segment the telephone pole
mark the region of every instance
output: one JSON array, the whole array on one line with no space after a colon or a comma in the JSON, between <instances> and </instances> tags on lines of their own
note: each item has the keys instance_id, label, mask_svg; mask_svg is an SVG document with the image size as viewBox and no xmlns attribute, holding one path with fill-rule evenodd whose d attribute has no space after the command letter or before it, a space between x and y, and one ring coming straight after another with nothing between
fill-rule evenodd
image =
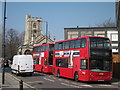
<instances>
[{"instance_id":1,"label":"telephone pole","mask_svg":"<svg viewBox=\"0 0 120 90\"><path fill-rule=\"evenodd\" d=\"M117 8L116 6L117 10L117 23L118 35L118 53L120 56L120 1L117 2Z\"/></svg>"},{"instance_id":2,"label":"telephone pole","mask_svg":"<svg viewBox=\"0 0 120 90\"><path fill-rule=\"evenodd\" d=\"M5 82L5 69L4 65L5 57L5 29L6 17L6 0L5 0L4 5L4 21L3 34L3 65L2 69L3 67L2 72L2 84L6 83Z\"/></svg>"}]
</instances>

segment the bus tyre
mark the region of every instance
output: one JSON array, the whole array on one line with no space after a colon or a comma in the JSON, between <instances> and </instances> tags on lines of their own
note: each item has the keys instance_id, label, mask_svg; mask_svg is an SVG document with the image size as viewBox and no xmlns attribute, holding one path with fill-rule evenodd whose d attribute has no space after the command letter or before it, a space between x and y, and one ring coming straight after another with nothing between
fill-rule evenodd
<instances>
[{"instance_id":1,"label":"bus tyre","mask_svg":"<svg viewBox=\"0 0 120 90\"><path fill-rule=\"evenodd\" d=\"M16 76L19 76L19 71L16 71Z\"/></svg>"},{"instance_id":2,"label":"bus tyre","mask_svg":"<svg viewBox=\"0 0 120 90\"><path fill-rule=\"evenodd\" d=\"M60 77L60 70L58 70L57 75L57 77Z\"/></svg>"},{"instance_id":3,"label":"bus tyre","mask_svg":"<svg viewBox=\"0 0 120 90\"><path fill-rule=\"evenodd\" d=\"M74 79L77 83L78 81L78 75L77 71L74 75Z\"/></svg>"}]
</instances>

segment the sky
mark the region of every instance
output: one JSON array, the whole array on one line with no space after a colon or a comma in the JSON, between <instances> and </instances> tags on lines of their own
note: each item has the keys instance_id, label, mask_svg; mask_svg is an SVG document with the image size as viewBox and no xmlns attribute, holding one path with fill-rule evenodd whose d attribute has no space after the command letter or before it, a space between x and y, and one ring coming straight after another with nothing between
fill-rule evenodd
<instances>
[{"instance_id":1,"label":"sky","mask_svg":"<svg viewBox=\"0 0 120 90\"><path fill-rule=\"evenodd\" d=\"M48 22L48 29L51 35L51 39L53 40L54 36L56 37L56 41L63 40L64 38L64 28L70 28L79 26L80 27L89 27L89 26L93 27L104 22L105 21L111 18L111 20L115 22L116 20L116 16L115 11L116 11L114 2L7 2L7 9L6 14L7 18L6 23L6 27L7 29L11 29L12 28L16 30L20 33L25 31L25 15L30 13L31 17L42 17L43 21L46 21ZM45 34L45 23L43 22L43 34ZM2 3L2 13L3 11L3 7L4 5Z\"/></svg>"}]
</instances>

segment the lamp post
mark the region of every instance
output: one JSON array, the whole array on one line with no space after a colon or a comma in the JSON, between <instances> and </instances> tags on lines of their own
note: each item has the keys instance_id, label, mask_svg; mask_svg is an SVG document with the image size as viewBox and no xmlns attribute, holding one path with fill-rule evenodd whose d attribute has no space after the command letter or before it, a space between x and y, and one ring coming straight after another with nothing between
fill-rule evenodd
<instances>
[{"instance_id":1,"label":"lamp post","mask_svg":"<svg viewBox=\"0 0 120 90\"><path fill-rule=\"evenodd\" d=\"M48 32L48 22L46 20L46 42L47 44L47 40Z\"/></svg>"},{"instance_id":2,"label":"lamp post","mask_svg":"<svg viewBox=\"0 0 120 90\"><path fill-rule=\"evenodd\" d=\"M6 83L4 82L5 80L5 69L4 65L5 57L5 26L6 14L6 0L5 0L4 5L4 21L3 34L3 63L2 76L2 84Z\"/></svg>"},{"instance_id":3,"label":"lamp post","mask_svg":"<svg viewBox=\"0 0 120 90\"><path fill-rule=\"evenodd\" d=\"M47 44L47 40L48 32L48 22L46 21L38 20L38 22L45 22L46 24L46 42Z\"/></svg>"},{"instance_id":4,"label":"lamp post","mask_svg":"<svg viewBox=\"0 0 120 90\"><path fill-rule=\"evenodd\" d=\"M46 24L46 42L47 44L47 40L48 32L48 22L46 21L42 21L40 22L45 22Z\"/></svg>"},{"instance_id":5,"label":"lamp post","mask_svg":"<svg viewBox=\"0 0 120 90\"><path fill-rule=\"evenodd\" d=\"M120 56L120 1L118 1L118 17L117 15L118 18L117 22L118 26L117 24L118 30L118 53Z\"/></svg>"}]
</instances>

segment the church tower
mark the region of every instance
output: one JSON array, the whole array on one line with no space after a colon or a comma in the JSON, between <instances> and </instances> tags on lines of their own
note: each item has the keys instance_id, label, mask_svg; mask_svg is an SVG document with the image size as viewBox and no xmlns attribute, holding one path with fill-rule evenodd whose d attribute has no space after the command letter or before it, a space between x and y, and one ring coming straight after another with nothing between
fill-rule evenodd
<instances>
[{"instance_id":1,"label":"church tower","mask_svg":"<svg viewBox=\"0 0 120 90\"><path fill-rule=\"evenodd\" d=\"M41 18L36 18L29 16L31 15L26 15L26 19L25 17L26 21L26 25L25 32L24 45L33 45L35 41L35 38L42 34L42 18L40 17Z\"/></svg>"},{"instance_id":2,"label":"church tower","mask_svg":"<svg viewBox=\"0 0 120 90\"><path fill-rule=\"evenodd\" d=\"M25 29L24 44L19 47L18 54L23 54L21 55L26 54L31 54L33 47L33 46L38 45L40 45L47 42L47 43L51 43L55 42L51 40L50 37L47 36L42 34L42 22L43 22L41 17L39 18L35 17L37 18L33 17L31 17L31 15L26 15L25 18L25 27L26 25Z\"/></svg>"}]
</instances>

